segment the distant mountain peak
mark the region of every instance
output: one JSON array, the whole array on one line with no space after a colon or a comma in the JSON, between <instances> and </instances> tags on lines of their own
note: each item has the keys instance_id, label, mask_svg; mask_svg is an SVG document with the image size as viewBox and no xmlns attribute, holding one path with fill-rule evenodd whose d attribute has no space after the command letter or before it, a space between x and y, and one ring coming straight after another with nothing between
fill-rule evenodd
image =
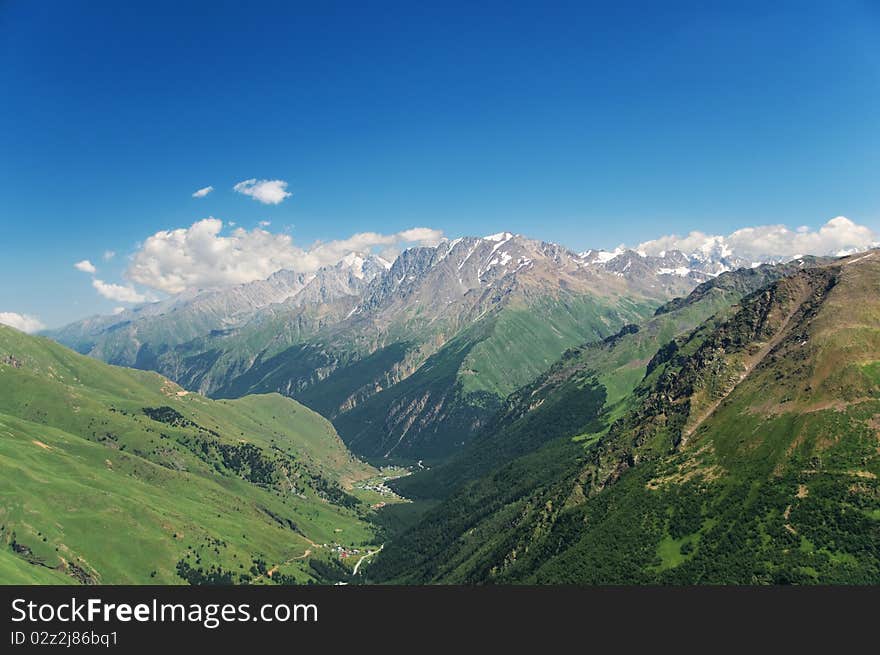
<instances>
[{"instance_id":1,"label":"distant mountain peak","mask_svg":"<svg viewBox=\"0 0 880 655\"><path fill-rule=\"evenodd\" d=\"M484 240L496 242L504 242L512 239L515 235L512 233L506 231L482 237Z\"/></svg>"},{"instance_id":2,"label":"distant mountain peak","mask_svg":"<svg viewBox=\"0 0 880 655\"><path fill-rule=\"evenodd\" d=\"M333 267L338 270L351 272L349 273L360 280L369 281L378 275L390 269L392 264L383 258L374 254L352 251L346 255Z\"/></svg>"},{"instance_id":3,"label":"distant mountain peak","mask_svg":"<svg viewBox=\"0 0 880 655\"><path fill-rule=\"evenodd\" d=\"M722 237L708 237L686 252L675 249L668 249L650 252L640 249L632 249L620 246L611 251L600 249L591 249L578 254L585 266L611 270L619 274L629 273L640 275L650 272L654 275L688 277L701 281L714 277L726 271L757 266L763 263L780 263L774 260L762 259L756 262L737 256Z\"/></svg>"},{"instance_id":4,"label":"distant mountain peak","mask_svg":"<svg viewBox=\"0 0 880 655\"><path fill-rule=\"evenodd\" d=\"M579 257L588 263L605 263L614 259L626 251L624 247L620 246L611 251L609 251L602 249L590 249L579 254Z\"/></svg>"}]
</instances>

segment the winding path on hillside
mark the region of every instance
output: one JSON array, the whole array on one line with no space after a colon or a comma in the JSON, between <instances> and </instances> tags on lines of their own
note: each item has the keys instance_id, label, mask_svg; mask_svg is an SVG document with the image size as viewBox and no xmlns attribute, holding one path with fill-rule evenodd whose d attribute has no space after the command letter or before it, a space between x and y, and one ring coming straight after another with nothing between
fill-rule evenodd
<instances>
[{"instance_id":1,"label":"winding path on hillside","mask_svg":"<svg viewBox=\"0 0 880 655\"><path fill-rule=\"evenodd\" d=\"M378 553L384 548L384 543L375 551L371 551L362 556L358 561L355 566L353 571L353 575L357 575L360 567L363 562L368 558Z\"/></svg>"}]
</instances>

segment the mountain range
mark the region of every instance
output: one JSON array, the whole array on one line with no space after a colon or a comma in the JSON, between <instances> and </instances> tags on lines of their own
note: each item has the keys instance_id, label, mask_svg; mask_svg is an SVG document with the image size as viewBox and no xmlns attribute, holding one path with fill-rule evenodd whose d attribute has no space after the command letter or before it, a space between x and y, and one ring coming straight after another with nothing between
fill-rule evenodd
<instances>
[{"instance_id":1,"label":"mountain range","mask_svg":"<svg viewBox=\"0 0 880 655\"><path fill-rule=\"evenodd\" d=\"M364 457L386 459L442 459L457 451L478 432L508 394L538 376L569 347L613 334L623 326L649 316L659 305L728 270L752 265L723 247L687 254L672 250L653 257L632 250L572 252L560 246L505 232L485 237L442 241L437 247L405 250L392 264L373 255L353 253L335 265L307 274L281 270L265 280L225 289L186 294L107 317L87 319L47 334L61 343L109 363L158 371L190 390L214 397L237 397L250 393L277 392L297 399L331 419L350 448Z\"/></svg>"},{"instance_id":2,"label":"mountain range","mask_svg":"<svg viewBox=\"0 0 880 655\"><path fill-rule=\"evenodd\" d=\"M358 253L312 273L283 272L238 287L185 294L108 317L87 319L52 333L55 341L0 326L0 452L6 482L1 525L0 577L5 581L60 583L392 583L755 584L880 583L880 299L880 251L762 263L739 258L721 243L695 252L570 251L555 244L504 233L403 251L393 262ZM356 578L355 558L371 558Z\"/></svg>"}]
</instances>

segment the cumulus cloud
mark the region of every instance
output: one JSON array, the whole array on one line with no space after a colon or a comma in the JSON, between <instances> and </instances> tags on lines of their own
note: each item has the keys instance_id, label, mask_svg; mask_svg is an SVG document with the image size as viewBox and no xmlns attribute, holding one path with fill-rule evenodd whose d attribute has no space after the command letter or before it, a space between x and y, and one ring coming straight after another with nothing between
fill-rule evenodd
<instances>
[{"instance_id":1,"label":"cumulus cloud","mask_svg":"<svg viewBox=\"0 0 880 655\"><path fill-rule=\"evenodd\" d=\"M736 231L728 237L728 241L735 250L743 252L777 254L784 256L792 256L800 254L813 254L822 255L868 248L876 241L877 237L870 228L860 225L845 217L839 216L830 220L814 232L806 228L800 228L793 232L782 225L745 228Z\"/></svg>"},{"instance_id":2,"label":"cumulus cloud","mask_svg":"<svg viewBox=\"0 0 880 655\"><path fill-rule=\"evenodd\" d=\"M103 257L102 255L104 261L108 261L112 260L115 256L116 255L115 251L109 250L107 250L103 253Z\"/></svg>"},{"instance_id":3,"label":"cumulus cloud","mask_svg":"<svg viewBox=\"0 0 880 655\"><path fill-rule=\"evenodd\" d=\"M145 295L138 292L131 286L126 286L105 282L97 278L92 281L93 288L102 296L113 301L131 303L139 303L144 302L148 299Z\"/></svg>"},{"instance_id":4,"label":"cumulus cloud","mask_svg":"<svg viewBox=\"0 0 880 655\"><path fill-rule=\"evenodd\" d=\"M280 203L292 194L286 191L288 183L282 180L259 180L252 178L238 183L232 188L237 192L251 197L264 204L276 205Z\"/></svg>"},{"instance_id":5,"label":"cumulus cloud","mask_svg":"<svg viewBox=\"0 0 880 655\"><path fill-rule=\"evenodd\" d=\"M201 188L191 194L193 198L202 198L208 195L214 190L213 186L206 186L208 187Z\"/></svg>"},{"instance_id":6,"label":"cumulus cloud","mask_svg":"<svg viewBox=\"0 0 880 655\"><path fill-rule=\"evenodd\" d=\"M96 267L88 260L82 260L74 264L74 268L80 271L91 274L95 274L97 271Z\"/></svg>"},{"instance_id":7,"label":"cumulus cloud","mask_svg":"<svg viewBox=\"0 0 880 655\"><path fill-rule=\"evenodd\" d=\"M443 233L438 230L422 227L418 227L402 231L398 234L402 240L408 242L418 242L427 245L436 246L443 237Z\"/></svg>"},{"instance_id":8,"label":"cumulus cloud","mask_svg":"<svg viewBox=\"0 0 880 655\"><path fill-rule=\"evenodd\" d=\"M793 230L783 225L768 225L742 228L728 235L710 235L696 230L684 237L669 235L640 244L637 249L650 255L655 255L663 251L675 249L687 253L714 247L726 248L741 257L754 260L793 257L801 255L832 255L860 251L871 247L877 243L877 235L869 228L842 216L838 216L828 221L817 230L802 226Z\"/></svg>"},{"instance_id":9,"label":"cumulus cloud","mask_svg":"<svg viewBox=\"0 0 880 655\"><path fill-rule=\"evenodd\" d=\"M312 272L323 266L335 264L352 251L368 253L377 248L385 250L410 244L435 245L443 236L441 231L425 228L415 228L392 234L369 232L355 234L346 239L317 243L306 249L295 245L290 235L271 233L259 227L249 231L239 227L225 235L221 234L223 222L219 219L211 217L199 221L187 228L158 232L146 239L134 256L126 274L133 282L168 293L178 293L185 290L215 288L262 279L281 269L291 269L301 272Z\"/></svg>"},{"instance_id":10,"label":"cumulus cloud","mask_svg":"<svg viewBox=\"0 0 880 655\"><path fill-rule=\"evenodd\" d=\"M10 326L23 332L30 333L36 332L45 328L44 324L34 316L12 312L0 312L0 324Z\"/></svg>"}]
</instances>

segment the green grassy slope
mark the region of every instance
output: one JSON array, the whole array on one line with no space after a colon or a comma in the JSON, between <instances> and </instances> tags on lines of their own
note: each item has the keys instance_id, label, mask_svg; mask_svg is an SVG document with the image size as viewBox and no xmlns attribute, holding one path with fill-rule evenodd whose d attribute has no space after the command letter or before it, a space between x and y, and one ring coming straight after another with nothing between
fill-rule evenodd
<instances>
[{"instance_id":1,"label":"green grassy slope","mask_svg":"<svg viewBox=\"0 0 880 655\"><path fill-rule=\"evenodd\" d=\"M542 297L522 305L514 305L501 312L487 337L475 345L464 361L460 374L464 392L487 391L503 398L536 378L554 364L566 349L606 337L620 329L624 324L638 322L651 314L655 310L656 303L636 302L625 299L613 303L590 297L560 297Z\"/></svg>"},{"instance_id":2,"label":"green grassy slope","mask_svg":"<svg viewBox=\"0 0 880 655\"><path fill-rule=\"evenodd\" d=\"M113 367L77 354L47 339L34 338L0 325L0 548L0 582L183 583L179 568L190 581L267 581L262 570L285 562L285 580L303 582L322 579L311 562L332 559L329 550L314 545L337 542L354 547L371 543L374 533L366 521L369 509L352 495L351 482L375 475L375 470L352 457L327 421L294 401L274 394L217 402L186 392L157 374Z\"/></svg>"},{"instance_id":3,"label":"green grassy slope","mask_svg":"<svg viewBox=\"0 0 880 655\"><path fill-rule=\"evenodd\" d=\"M0 552L0 579L6 585L18 585L39 584L43 585L58 584L69 584L71 579L62 572L46 568L34 566L10 551L5 549Z\"/></svg>"},{"instance_id":4,"label":"green grassy slope","mask_svg":"<svg viewBox=\"0 0 880 655\"><path fill-rule=\"evenodd\" d=\"M880 583L880 431L880 382L876 374L880 357L880 253L793 275L750 296L736 309L714 317L655 356L618 420L588 445L561 437L474 482L426 515L419 525L388 546L370 571L376 579L408 582L645 583Z\"/></svg>"}]
</instances>

